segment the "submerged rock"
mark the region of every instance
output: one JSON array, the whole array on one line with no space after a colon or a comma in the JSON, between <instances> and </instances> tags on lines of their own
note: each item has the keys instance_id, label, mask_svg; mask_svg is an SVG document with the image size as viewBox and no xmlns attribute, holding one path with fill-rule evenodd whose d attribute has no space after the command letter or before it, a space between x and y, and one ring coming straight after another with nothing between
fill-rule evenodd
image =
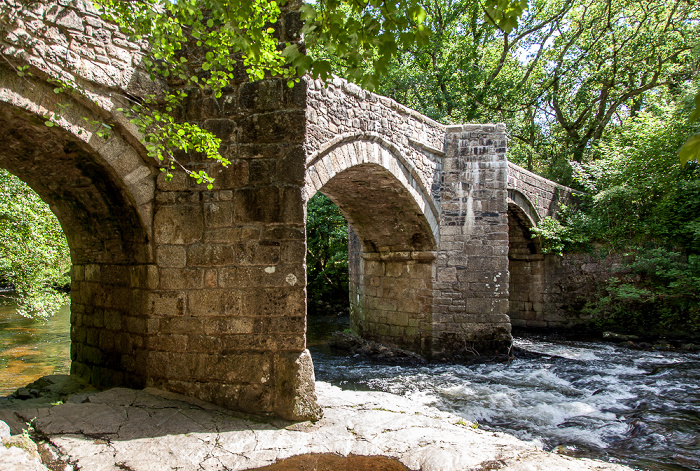
<instances>
[{"instance_id":1,"label":"submerged rock","mask_svg":"<svg viewBox=\"0 0 700 471\"><path fill-rule=\"evenodd\" d=\"M354 333L336 331L333 333L329 344L332 348L368 359L385 363L400 364L419 364L426 363L425 358L413 352L363 339Z\"/></svg>"}]
</instances>

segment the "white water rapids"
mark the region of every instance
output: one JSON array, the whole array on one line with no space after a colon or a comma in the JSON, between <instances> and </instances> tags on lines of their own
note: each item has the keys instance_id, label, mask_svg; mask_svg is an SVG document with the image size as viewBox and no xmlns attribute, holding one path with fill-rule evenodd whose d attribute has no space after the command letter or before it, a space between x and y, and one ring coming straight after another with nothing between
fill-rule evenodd
<instances>
[{"instance_id":1,"label":"white water rapids","mask_svg":"<svg viewBox=\"0 0 700 471\"><path fill-rule=\"evenodd\" d=\"M545 337L516 338L516 358L509 364L485 364L468 366L441 364L410 366L382 365L359 359L338 356L321 347L312 348L317 379L350 389L369 389L396 393L456 414L476 423L483 428L504 431L537 444L546 450L624 463L642 470L700 470L700 353L633 350L610 343L551 340Z\"/></svg>"}]
</instances>

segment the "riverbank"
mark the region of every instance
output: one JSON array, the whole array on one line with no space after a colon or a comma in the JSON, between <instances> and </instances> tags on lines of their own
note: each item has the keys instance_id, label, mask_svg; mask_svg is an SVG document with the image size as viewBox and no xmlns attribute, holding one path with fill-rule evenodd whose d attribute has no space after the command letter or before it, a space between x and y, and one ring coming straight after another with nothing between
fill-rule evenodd
<instances>
[{"instance_id":1,"label":"riverbank","mask_svg":"<svg viewBox=\"0 0 700 471\"><path fill-rule=\"evenodd\" d=\"M541 451L533 445L503 433L480 430L457 416L418 404L403 397L381 392L345 391L326 383L317 382L317 394L325 415L320 421L295 423L234 413L209 404L154 389L140 390L117 388L99 392L63 375L44 377L19 393L26 399L13 398L0 400L0 419L10 425L13 435L21 434L31 420L30 436L37 442L44 461L52 469L128 469L134 471L173 469L236 470L261 468L297 455L311 454L316 463L330 460L333 469L339 469L338 456L385 456L412 470L436 471L501 469L506 470L630 470L623 466L586 459L578 459ZM0 448L0 467L5 471L42 468L12 467L9 454L16 455L16 450ZM366 469L401 469L388 466L381 468L370 460ZM291 467L275 469L304 469Z\"/></svg>"}]
</instances>

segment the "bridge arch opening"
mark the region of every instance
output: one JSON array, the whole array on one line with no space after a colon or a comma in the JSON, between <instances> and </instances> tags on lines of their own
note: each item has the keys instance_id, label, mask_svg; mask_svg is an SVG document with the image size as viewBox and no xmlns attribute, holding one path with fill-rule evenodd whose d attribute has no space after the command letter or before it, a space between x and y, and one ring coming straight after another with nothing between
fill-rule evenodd
<instances>
[{"instance_id":1,"label":"bridge arch opening","mask_svg":"<svg viewBox=\"0 0 700 471\"><path fill-rule=\"evenodd\" d=\"M544 305L544 255L541 250L540 242L537 238L533 238L531 230L534 224L530 211L509 199L508 210L509 254L508 254L510 278L509 287L509 316L514 327L545 327L540 320Z\"/></svg>"},{"instance_id":2,"label":"bridge arch opening","mask_svg":"<svg viewBox=\"0 0 700 471\"><path fill-rule=\"evenodd\" d=\"M45 115L51 110L58 112L52 89L38 82L33 86L15 87L16 74L2 68L0 72L2 78L0 100L0 166L23 180L51 207L65 233L71 256L71 372L98 386L126 385L141 386L145 384L146 362L141 356L145 342L146 316L140 290L146 287L148 280L147 264L151 261L149 228L144 223L144 214L148 214L148 204L138 205L134 199L134 184L141 187L141 203L148 199L149 189L143 177L150 177L151 170L141 162L134 150L116 134L108 140L86 137L86 130L80 121L83 116L95 118L93 113L76 102L59 125L47 126ZM131 175L131 180L125 179L123 175ZM126 182L133 183L129 189Z\"/></svg>"},{"instance_id":3,"label":"bridge arch opening","mask_svg":"<svg viewBox=\"0 0 700 471\"><path fill-rule=\"evenodd\" d=\"M388 154L377 142L368 146L372 151L353 154L351 159L347 154L361 147L349 143L334 150L322 159L316 159L307 170L306 196L307 200L318 190L338 206L348 222L349 228L348 256L350 317L351 328L364 338L394 345L414 351L428 353L431 347L433 280L433 262L437 245L432 226L415 188L407 185L406 171L391 158L371 160L366 156Z\"/></svg>"}]
</instances>

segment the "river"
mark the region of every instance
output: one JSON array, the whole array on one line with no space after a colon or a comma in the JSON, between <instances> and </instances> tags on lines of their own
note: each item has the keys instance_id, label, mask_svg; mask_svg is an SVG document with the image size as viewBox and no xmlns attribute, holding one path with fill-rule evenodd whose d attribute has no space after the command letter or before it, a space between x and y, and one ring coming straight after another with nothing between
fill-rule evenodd
<instances>
[{"instance_id":1,"label":"river","mask_svg":"<svg viewBox=\"0 0 700 471\"><path fill-rule=\"evenodd\" d=\"M52 317L47 320L33 320L20 316L13 305L0 305L0 396L4 396L23 386L45 375L69 373L70 367L70 309L68 305L64 306Z\"/></svg>"},{"instance_id":2,"label":"river","mask_svg":"<svg viewBox=\"0 0 700 471\"><path fill-rule=\"evenodd\" d=\"M611 343L575 341L532 335L515 338L518 355L510 364L487 364L466 366L445 364L413 366L384 365L336 354L325 345L330 331L346 327L346 319L324 320L309 318L309 342L317 378L347 389L379 390L407 396L414 400L449 411L479 424L480 428L508 432L548 450L628 464L640 470L661 471L700 470L700 353L631 350ZM56 317L46 322L24 319L9 308L0 307L0 395L4 395L44 375L69 372L69 308L63 308Z\"/></svg>"}]
</instances>

